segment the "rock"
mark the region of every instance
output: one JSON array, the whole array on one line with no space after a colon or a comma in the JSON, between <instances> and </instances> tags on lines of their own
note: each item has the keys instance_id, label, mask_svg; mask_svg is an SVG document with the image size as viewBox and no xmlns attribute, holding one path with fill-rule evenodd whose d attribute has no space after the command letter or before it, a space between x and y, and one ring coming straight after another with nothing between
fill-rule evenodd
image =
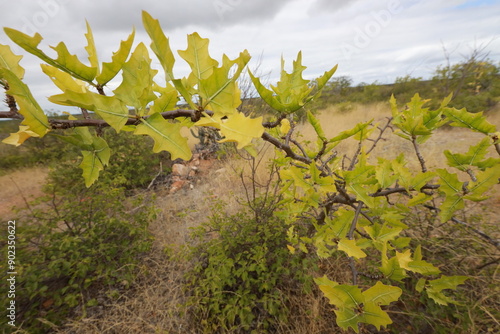
<instances>
[{"instance_id":1,"label":"rock","mask_svg":"<svg viewBox=\"0 0 500 334\"><path fill-rule=\"evenodd\" d=\"M169 193L172 194L176 192L182 188L186 182L185 180L180 180L175 182L174 182L171 187Z\"/></svg>"},{"instance_id":2,"label":"rock","mask_svg":"<svg viewBox=\"0 0 500 334\"><path fill-rule=\"evenodd\" d=\"M172 167L172 175L174 176L187 177L188 174L190 169L186 166L182 164L174 164Z\"/></svg>"}]
</instances>

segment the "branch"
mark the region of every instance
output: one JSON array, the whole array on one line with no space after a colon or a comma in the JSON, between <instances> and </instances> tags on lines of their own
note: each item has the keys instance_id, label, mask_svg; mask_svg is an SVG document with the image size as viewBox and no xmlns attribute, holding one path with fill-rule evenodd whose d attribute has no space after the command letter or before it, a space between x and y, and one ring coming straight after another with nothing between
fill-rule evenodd
<instances>
[{"instance_id":1,"label":"branch","mask_svg":"<svg viewBox=\"0 0 500 334\"><path fill-rule=\"evenodd\" d=\"M450 219L455 223L462 225L466 227L483 238L486 241L494 246L498 249L500 249L500 241L494 239L484 232L454 217ZM423 206L429 209L437 212L441 211L440 209L434 206L429 205L425 205Z\"/></svg>"},{"instance_id":2,"label":"branch","mask_svg":"<svg viewBox=\"0 0 500 334\"><path fill-rule=\"evenodd\" d=\"M496 135L492 135L491 139L492 138L494 142L495 151L496 150L499 155L500 155L500 141L498 136Z\"/></svg>"},{"instance_id":3,"label":"branch","mask_svg":"<svg viewBox=\"0 0 500 334\"><path fill-rule=\"evenodd\" d=\"M362 207L363 207L363 202L358 202L358 205L356 209L355 215L351 223L350 229L347 235L347 236L349 240L353 240L354 234ZM353 257L349 257L349 263L352 273L352 275L353 285L357 285L357 280L358 272L355 265L355 261Z\"/></svg>"},{"instance_id":4,"label":"branch","mask_svg":"<svg viewBox=\"0 0 500 334\"><path fill-rule=\"evenodd\" d=\"M264 140L270 143L279 149L284 151L286 154L286 156L299 161L309 164L313 161L306 156L302 156L297 154L292 150L290 146L284 143L283 143L276 138L272 136L268 133L264 132L261 137Z\"/></svg>"},{"instance_id":5,"label":"branch","mask_svg":"<svg viewBox=\"0 0 500 334\"><path fill-rule=\"evenodd\" d=\"M374 141L372 146L366 153L366 155L370 154L373 149L375 148L379 141L383 139L382 137L387 128L391 128L390 124L393 118L392 117L388 117L388 121L383 128L378 127L379 131L380 131L379 135Z\"/></svg>"},{"instance_id":6,"label":"branch","mask_svg":"<svg viewBox=\"0 0 500 334\"><path fill-rule=\"evenodd\" d=\"M50 119L49 122L52 129L64 129L89 126L94 127L106 127L110 126L106 121L98 119L69 120L68 120ZM200 111L196 110L188 110L180 109L178 110L167 111L160 114L166 119L174 119L180 117L190 117L193 122L198 121L202 116ZM145 116L141 118L129 118L125 125L136 125L141 123L141 119L146 119L151 116ZM209 115L213 115L212 111L205 110L203 111Z\"/></svg>"},{"instance_id":7,"label":"branch","mask_svg":"<svg viewBox=\"0 0 500 334\"><path fill-rule=\"evenodd\" d=\"M282 120L286 118L287 115L285 114L281 114L276 121L272 122L264 122L262 125L266 128L274 128L280 125Z\"/></svg>"},{"instance_id":8,"label":"branch","mask_svg":"<svg viewBox=\"0 0 500 334\"><path fill-rule=\"evenodd\" d=\"M421 166L421 169L424 174L425 172L426 174L427 170L424 158L423 157L420 152L418 145L416 141L416 137L414 135L412 138L412 143L414 147L417 157Z\"/></svg>"}]
</instances>

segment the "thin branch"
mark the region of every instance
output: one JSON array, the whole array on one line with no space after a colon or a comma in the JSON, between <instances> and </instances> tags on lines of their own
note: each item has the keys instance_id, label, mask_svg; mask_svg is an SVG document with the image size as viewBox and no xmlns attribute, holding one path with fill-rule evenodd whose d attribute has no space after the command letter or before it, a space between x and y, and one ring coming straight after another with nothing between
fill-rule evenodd
<instances>
[{"instance_id":1,"label":"thin branch","mask_svg":"<svg viewBox=\"0 0 500 334\"><path fill-rule=\"evenodd\" d=\"M500 240L496 240L484 232L452 216L451 221L454 221L453 222L464 226L480 236L486 241L494 246L498 249L500 249ZM424 207L437 212L441 211L440 209L434 206L428 205L424 205Z\"/></svg>"},{"instance_id":2,"label":"thin branch","mask_svg":"<svg viewBox=\"0 0 500 334\"><path fill-rule=\"evenodd\" d=\"M374 141L372 146L366 153L367 155L371 153L374 148L375 148L379 141L385 139L382 137L387 128L391 128L390 125L391 122L393 118L392 117L388 117L388 121L383 128L378 127L379 131L380 131L379 135Z\"/></svg>"},{"instance_id":3,"label":"thin branch","mask_svg":"<svg viewBox=\"0 0 500 334\"><path fill-rule=\"evenodd\" d=\"M89 120L87 119L91 119L91 117L87 110L88 109L82 108L80 108L84 119Z\"/></svg>"},{"instance_id":4,"label":"thin branch","mask_svg":"<svg viewBox=\"0 0 500 334\"><path fill-rule=\"evenodd\" d=\"M299 161L309 164L313 161L306 156L302 156L297 154L292 150L290 146L283 143L276 138L272 136L268 133L264 132L261 137L264 140L268 142L286 153L286 156Z\"/></svg>"},{"instance_id":5,"label":"thin branch","mask_svg":"<svg viewBox=\"0 0 500 334\"><path fill-rule=\"evenodd\" d=\"M496 135L492 135L491 139L492 138L494 142L495 151L496 150L499 155L500 155L500 141L498 136Z\"/></svg>"},{"instance_id":6,"label":"thin branch","mask_svg":"<svg viewBox=\"0 0 500 334\"><path fill-rule=\"evenodd\" d=\"M363 204L362 202L358 202L358 205L356 209L355 215L351 223L350 229L347 235L347 236L349 240L353 240L354 234L354 232L356 228ZM352 273L352 277L353 285L357 285L357 280L358 272L355 265L355 260L352 256L350 257L349 258L349 263Z\"/></svg>"},{"instance_id":7,"label":"thin branch","mask_svg":"<svg viewBox=\"0 0 500 334\"><path fill-rule=\"evenodd\" d=\"M280 125L282 120L286 118L287 115L285 114L281 114L276 121L272 122L264 122L262 125L266 128L274 128Z\"/></svg>"},{"instance_id":8,"label":"thin branch","mask_svg":"<svg viewBox=\"0 0 500 334\"><path fill-rule=\"evenodd\" d=\"M414 135L412 138L412 143L421 167L422 172L426 174L427 170L424 158L423 157L420 152L418 145L416 141L416 137Z\"/></svg>"}]
</instances>

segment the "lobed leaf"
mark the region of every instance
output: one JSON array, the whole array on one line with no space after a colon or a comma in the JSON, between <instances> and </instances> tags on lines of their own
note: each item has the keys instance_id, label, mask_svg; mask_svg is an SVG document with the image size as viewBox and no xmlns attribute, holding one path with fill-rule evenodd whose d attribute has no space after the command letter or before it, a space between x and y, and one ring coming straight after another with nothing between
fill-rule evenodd
<instances>
[{"instance_id":1,"label":"lobed leaf","mask_svg":"<svg viewBox=\"0 0 500 334\"><path fill-rule=\"evenodd\" d=\"M457 127L465 127L477 132L480 132L484 134L487 134L496 132L496 126L488 122L484 116L482 112L476 113L469 113L465 108L461 109L449 108L445 108L444 113L448 120L451 121L450 125Z\"/></svg>"},{"instance_id":2,"label":"lobed leaf","mask_svg":"<svg viewBox=\"0 0 500 334\"><path fill-rule=\"evenodd\" d=\"M191 159L192 153L187 142L187 138L181 136L180 130L182 126L180 123L173 123L166 120L159 114L154 114L145 120L143 119L141 124L137 126L135 133L137 135L144 134L142 135L147 135L153 138L155 143L154 145L153 152L157 153L163 150L170 152L172 160L179 158L187 161L187 160Z\"/></svg>"},{"instance_id":3,"label":"lobed leaf","mask_svg":"<svg viewBox=\"0 0 500 334\"><path fill-rule=\"evenodd\" d=\"M129 36L126 41L121 41L118 51L113 53L111 60L111 62L103 62L101 72L97 75L96 80L99 85L103 86L107 84L111 80L115 77L122 68L127 59L133 44L135 33L134 29Z\"/></svg>"},{"instance_id":4,"label":"lobed leaf","mask_svg":"<svg viewBox=\"0 0 500 334\"><path fill-rule=\"evenodd\" d=\"M0 78L6 81L9 85L9 89L6 93L14 97L19 107L19 113L25 117L21 124L28 126L30 130L37 134L38 136L42 137L49 131L50 127L47 117L38 103L34 98L28 86L20 80L21 79L8 68L0 68Z\"/></svg>"}]
</instances>

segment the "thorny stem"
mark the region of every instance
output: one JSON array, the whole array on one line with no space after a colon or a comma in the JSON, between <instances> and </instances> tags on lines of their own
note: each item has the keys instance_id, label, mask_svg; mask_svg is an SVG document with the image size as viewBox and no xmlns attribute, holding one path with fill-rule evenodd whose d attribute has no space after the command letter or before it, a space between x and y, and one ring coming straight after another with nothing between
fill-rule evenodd
<instances>
[{"instance_id":1,"label":"thorny stem","mask_svg":"<svg viewBox=\"0 0 500 334\"><path fill-rule=\"evenodd\" d=\"M66 129L70 128L90 126L99 127L106 127L111 126L106 121L99 119L70 120L50 119L49 122L53 130L54 129ZM190 117L193 121L197 121L201 117L200 113L196 110L189 110L179 109L177 110L167 111L160 114L166 119L174 119L180 117ZM141 118L129 118L125 124L126 125L138 125L141 121ZM205 110L204 112L209 115L213 115L212 111ZM146 119L150 116L144 116L142 119Z\"/></svg>"},{"instance_id":2,"label":"thorny stem","mask_svg":"<svg viewBox=\"0 0 500 334\"><path fill-rule=\"evenodd\" d=\"M416 140L416 136L413 136L412 139L412 143L421 167L422 172L426 174L427 170L424 158L423 157L420 152L417 141Z\"/></svg>"},{"instance_id":3,"label":"thorny stem","mask_svg":"<svg viewBox=\"0 0 500 334\"><path fill-rule=\"evenodd\" d=\"M494 142L494 146L498 154L500 155L500 141L498 136L496 135L494 135L490 138L492 138Z\"/></svg>"},{"instance_id":4,"label":"thorny stem","mask_svg":"<svg viewBox=\"0 0 500 334\"><path fill-rule=\"evenodd\" d=\"M493 238L484 232L454 217L450 218L454 223L462 225L469 229L480 236L486 241L494 246L498 249L500 249L500 241ZM434 206L429 205L425 205L423 206L431 210L438 212L440 211L440 209Z\"/></svg>"},{"instance_id":5,"label":"thorny stem","mask_svg":"<svg viewBox=\"0 0 500 334\"><path fill-rule=\"evenodd\" d=\"M353 240L354 234L362 207L363 207L363 203L359 202L357 207L356 210L355 215L351 223L350 229L347 235L347 236L349 240ZM357 285L357 280L358 272L355 265L355 261L353 257L349 257L349 263L352 273L352 277L353 285Z\"/></svg>"},{"instance_id":6,"label":"thorny stem","mask_svg":"<svg viewBox=\"0 0 500 334\"><path fill-rule=\"evenodd\" d=\"M372 146L366 153L367 155L372 152L372 151L376 146L380 140L381 140L385 139L382 137L387 128L391 128L390 123L391 123L393 118L392 117L388 117L388 120L384 127L380 128L379 126L378 128L380 132L378 137L373 141L373 145Z\"/></svg>"}]
</instances>

